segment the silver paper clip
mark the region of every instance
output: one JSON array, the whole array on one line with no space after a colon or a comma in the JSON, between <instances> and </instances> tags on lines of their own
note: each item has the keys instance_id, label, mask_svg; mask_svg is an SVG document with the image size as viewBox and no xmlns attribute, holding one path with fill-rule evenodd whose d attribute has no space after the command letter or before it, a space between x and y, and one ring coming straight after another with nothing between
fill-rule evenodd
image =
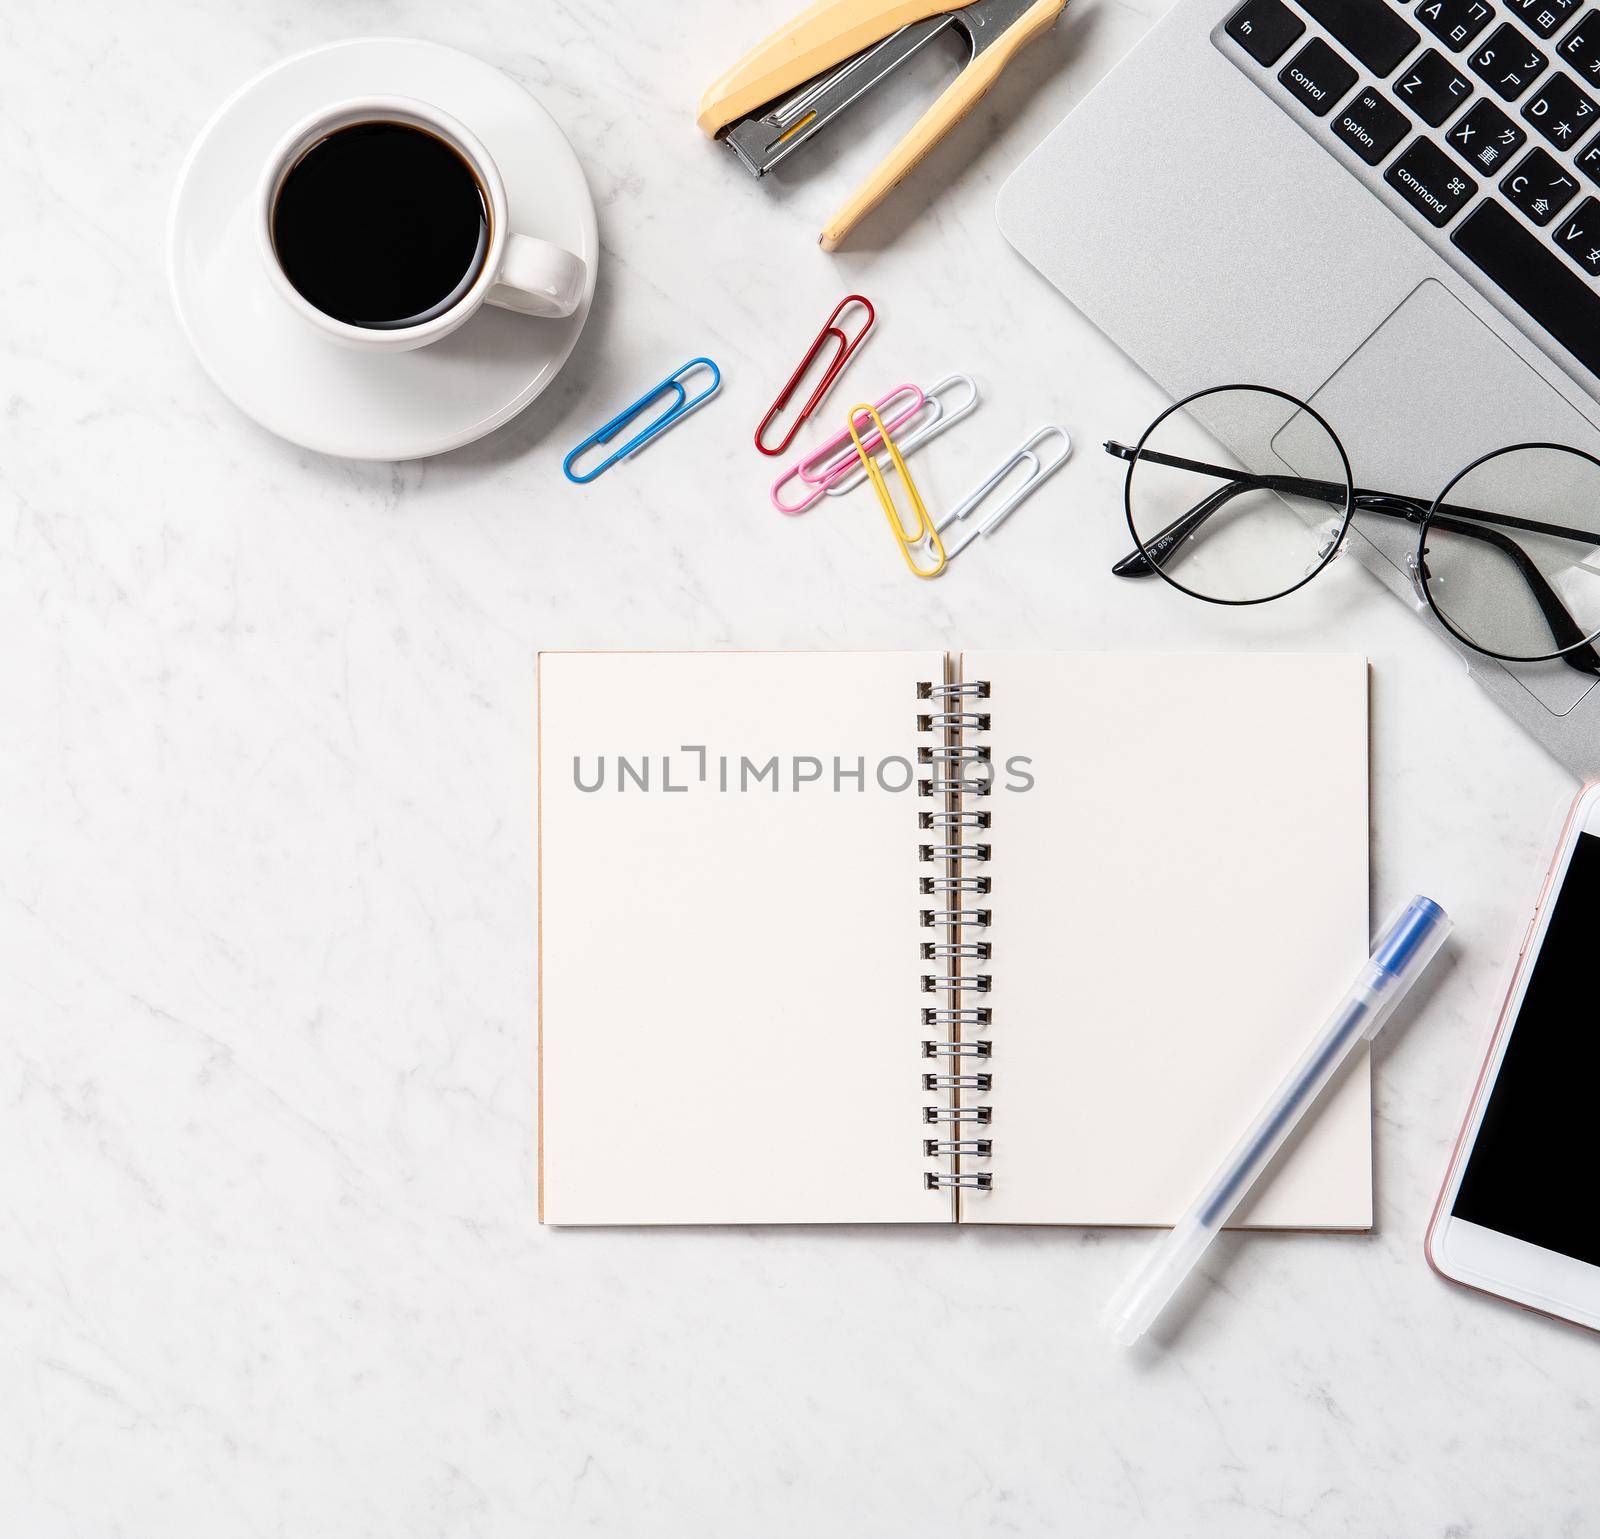
<instances>
[{"instance_id":1,"label":"silver paper clip","mask_svg":"<svg viewBox=\"0 0 1600 1539\"><path fill-rule=\"evenodd\" d=\"M978 403L978 389L971 377L962 373L951 373L924 392L924 400L910 420L923 416L927 419L895 439L903 458L969 414ZM852 469L827 483L825 489L828 496L839 496L858 486L867 474L865 465L858 460ZM958 406L946 408L942 396L949 388L964 383L967 392L966 399ZM892 468L892 459L885 453L879 460L880 468L886 472Z\"/></svg>"},{"instance_id":2,"label":"silver paper clip","mask_svg":"<svg viewBox=\"0 0 1600 1539\"><path fill-rule=\"evenodd\" d=\"M1003 502L979 522L968 528L954 541L943 541L947 557L952 557L964 549L977 537L993 532L1019 504L1065 463L1071 452L1071 438L1064 428L1048 423L1036 432L963 499L936 519L935 528L941 532L957 521L965 520L1020 465L1030 466L1029 475ZM1053 458L1043 462L1036 450L1050 436L1060 437L1062 447Z\"/></svg>"},{"instance_id":3,"label":"silver paper clip","mask_svg":"<svg viewBox=\"0 0 1600 1539\"><path fill-rule=\"evenodd\" d=\"M673 426L714 396L721 387L720 369L711 359L701 356L690 360L619 413L572 450L563 461L563 472L570 482L581 485L591 482L612 466L635 453L658 435ZM671 397L670 404L640 431L591 470L575 474L573 464L589 449L609 443L662 397ZM692 397L683 384L684 378L702 369L710 371L711 382Z\"/></svg>"}]
</instances>

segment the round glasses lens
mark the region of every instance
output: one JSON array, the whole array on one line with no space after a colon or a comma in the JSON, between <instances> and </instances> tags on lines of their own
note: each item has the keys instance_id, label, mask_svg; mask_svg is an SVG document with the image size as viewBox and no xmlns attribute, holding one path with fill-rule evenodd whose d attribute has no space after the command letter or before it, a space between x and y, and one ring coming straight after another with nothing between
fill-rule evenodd
<instances>
[{"instance_id":1,"label":"round glasses lens","mask_svg":"<svg viewBox=\"0 0 1600 1539\"><path fill-rule=\"evenodd\" d=\"M1441 619L1461 639L1488 653L1516 661L1556 657L1593 639L1600 630L1600 463L1579 451L1551 445L1525 445L1502 450L1467 468L1443 491L1420 532L1419 567L1429 602Z\"/></svg>"},{"instance_id":2,"label":"round glasses lens","mask_svg":"<svg viewBox=\"0 0 1600 1539\"><path fill-rule=\"evenodd\" d=\"M1130 529L1141 554L1170 582L1197 597L1228 603L1260 602L1288 592L1313 576L1332 558L1350 513L1351 489L1347 462L1334 435L1303 404L1277 392L1261 388L1231 387L1205 392L1177 404L1155 422L1138 445L1127 479L1127 509Z\"/></svg>"}]
</instances>

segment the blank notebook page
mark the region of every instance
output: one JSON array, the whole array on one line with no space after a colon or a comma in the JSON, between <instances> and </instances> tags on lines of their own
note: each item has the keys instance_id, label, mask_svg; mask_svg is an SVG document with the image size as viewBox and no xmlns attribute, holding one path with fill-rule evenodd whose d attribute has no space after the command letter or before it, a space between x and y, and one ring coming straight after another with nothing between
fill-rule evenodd
<instances>
[{"instance_id":1,"label":"blank notebook page","mask_svg":"<svg viewBox=\"0 0 1600 1539\"><path fill-rule=\"evenodd\" d=\"M962 677L991 680L992 748L1001 772L992 796L992 993L993 1088L994 1190L961 1195L962 1222L1166 1226L1179 1217L1340 1000L1368 952L1367 663L1353 656L1170 656L965 653ZM1369 1227L1372 1220L1369 1082L1365 1049L1237 1221L1288 1227ZM1003 765L1014 754L1031 757L1032 791L1008 792Z\"/></svg>"},{"instance_id":2,"label":"blank notebook page","mask_svg":"<svg viewBox=\"0 0 1600 1539\"><path fill-rule=\"evenodd\" d=\"M544 653L539 661L541 1216L553 1224L951 1221L952 1196L924 1188L919 1047L918 802L913 790L882 790L874 770L889 759L888 784L900 784L917 757L917 682L942 680L943 653ZM573 766L593 785L600 756L650 762L650 790L609 775L600 791L579 790ZM782 781L740 784L743 758L759 770L775 755ZM848 770L864 759L864 790L846 775L834 790L834 758ZM721 759L729 759L730 789L721 790Z\"/></svg>"}]
</instances>

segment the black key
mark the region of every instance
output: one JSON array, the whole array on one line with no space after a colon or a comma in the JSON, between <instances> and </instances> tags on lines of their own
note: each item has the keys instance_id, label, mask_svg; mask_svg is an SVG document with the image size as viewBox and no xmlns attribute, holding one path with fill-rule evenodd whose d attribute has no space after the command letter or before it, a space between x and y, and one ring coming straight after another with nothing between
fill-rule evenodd
<instances>
[{"instance_id":1,"label":"black key","mask_svg":"<svg viewBox=\"0 0 1600 1539\"><path fill-rule=\"evenodd\" d=\"M1541 226L1547 225L1578 191L1578 183L1571 173L1540 147L1530 151L1501 182L1500 186L1506 197L1534 223Z\"/></svg>"},{"instance_id":2,"label":"black key","mask_svg":"<svg viewBox=\"0 0 1600 1539\"><path fill-rule=\"evenodd\" d=\"M1523 118L1534 125L1551 143L1563 148L1572 145L1590 128L1600 107L1564 74L1554 74L1528 101L1522 111Z\"/></svg>"},{"instance_id":3,"label":"black key","mask_svg":"<svg viewBox=\"0 0 1600 1539\"><path fill-rule=\"evenodd\" d=\"M1600 277L1600 200L1588 197L1564 220L1555 233L1555 241L1560 246L1593 277Z\"/></svg>"},{"instance_id":4,"label":"black key","mask_svg":"<svg viewBox=\"0 0 1600 1539\"><path fill-rule=\"evenodd\" d=\"M1301 0L1302 7L1363 65L1380 77L1387 76L1420 40L1420 34L1381 0Z\"/></svg>"},{"instance_id":5,"label":"black key","mask_svg":"<svg viewBox=\"0 0 1600 1539\"><path fill-rule=\"evenodd\" d=\"M1227 21L1225 31L1259 64L1267 66L1275 63L1306 29L1304 23L1277 0L1248 0Z\"/></svg>"},{"instance_id":6,"label":"black key","mask_svg":"<svg viewBox=\"0 0 1600 1539\"><path fill-rule=\"evenodd\" d=\"M1278 79L1315 115L1323 117L1356 81L1357 72L1322 39L1313 39L1279 72Z\"/></svg>"},{"instance_id":7,"label":"black key","mask_svg":"<svg viewBox=\"0 0 1600 1539\"><path fill-rule=\"evenodd\" d=\"M1421 23L1453 51L1459 51L1482 32L1492 18L1492 8L1483 0L1423 0L1414 13Z\"/></svg>"},{"instance_id":8,"label":"black key","mask_svg":"<svg viewBox=\"0 0 1600 1539\"><path fill-rule=\"evenodd\" d=\"M1518 15L1524 23L1541 38L1549 38L1578 4L1580 0L1505 0L1508 9Z\"/></svg>"},{"instance_id":9,"label":"black key","mask_svg":"<svg viewBox=\"0 0 1600 1539\"><path fill-rule=\"evenodd\" d=\"M1401 102L1432 126L1438 126L1460 105L1466 101L1471 92L1471 83L1443 56L1431 48L1397 76L1392 89Z\"/></svg>"},{"instance_id":10,"label":"black key","mask_svg":"<svg viewBox=\"0 0 1600 1539\"><path fill-rule=\"evenodd\" d=\"M1398 191L1436 227L1444 226L1477 191L1477 184L1459 170L1453 161L1427 139L1417 138L1391 165L1385 173L1385 180Z\"/></svg>"},{"instance_id":11,"label":"black key","mask_svg":"<svg viewBox=\"0 0 1600 1539\"><path fill-rule=\"evenodd\" d=\"M1593 374L1600 375L1600 295L1498 203L1485 199L1453 230L1451 239L1462 253Z\"/></svg>"},{"instance_id":12,"label":"black key","mask_svg":"<svg viewBox=\"0 0 1600 1539\"><path fill-rule=\"evenodd\" d=\"M1592 181L1600 184L1600 137L1596 137L1576 158L1576 164L1579 170Z\"/></svg>"},{"instance_id":13,"label":"black key","mask_svg":"<svg viewBox=\"0 0 1600 1539\"><path fill-rule=\"evenodd\" d=\"M1377 165L1392 151L1408 131L1409 123L1405 115L1383 98L1375 87L1365 87L1350 100L1332 122L1333 132L1347 143L1367 165Z\"/></svg>"},{"instance_id":14,"label":"black key","mask_svg":"<svg viewBox=\"0 0 1600 1539\"><path fill-rule=\"evenodd\" d=\"M1557 51L1580 76L1591 82L1600 82L1600 14L1592 10L1585 14L1563 40Z\"/></svg>"},{"instance_id":15,"label":"black key","mask_svg":"<svg viewBox=\"0 0 1600 1539\"><path fill-rule=\"evenodd\" d=\"M1534 78L1546 68L1549 58L1525 40L1516 27L1501 23L1469 60L1469 67L1503 99L1508 101L1516 99Z\"/></svg>"},{"instance_id":16,"label":"black key","mask_svg":"<svg viewBox=\"0 0 1600 1539\"><path fill-rule=\"evenodd\" d=\"M1473 170L1486 174L1495 173L1526 140L1526 133L1487 98L1479 98L1444 135L1446 140Z\"/></svg>"}]
</instances>

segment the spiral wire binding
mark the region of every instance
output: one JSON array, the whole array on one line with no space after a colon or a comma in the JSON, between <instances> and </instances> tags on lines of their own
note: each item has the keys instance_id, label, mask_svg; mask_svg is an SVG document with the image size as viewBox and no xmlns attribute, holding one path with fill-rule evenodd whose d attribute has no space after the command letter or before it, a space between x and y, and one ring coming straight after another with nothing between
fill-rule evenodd
<instances>
[{"instance_id":1,"label":"spiral wire binding","mask_svg":"<svg viewBox=\"0 0 1600 1539\"><path fill-rule=\"evenodd\" d=\"M952 779L946 776L918 781L918 794L924 797L938 796L955 797L963 795L986 797L989 793L990 787L986 781L966 782L959 778Z\"/></svg>"},{"instance_id":2,"label":"spiral wire binding","mask_svg":"<svg viewBox=\"0 0 1600 1539\"><path fill-rule=\"evenodd\" d=\"M923 1124L950 1126L952 1136L924 1137L924 1157L949 1160L951 1168L923 1173L929 1190L990 1190L994 1179L989 1171L963 1168L965 1160L992 1158L992 1139L965 1136L966 1128L988 1126L993 1108L962 1099L991 1090L991 1040L966 1037L965 1030L991 1025L991 1007L967 1002L970 995L987 995L993 976L963 965L988 963L993 952L989 940L968 939L964 932L989 928L991 909L964 906L969 896L989 894L991 878L967 870L991 859L991 845L966 831L988 831L992 814L963 804L967 798L988 796L990 777L965 779L966 766L991 762L991 746L966 742L966 734L990 731L991 714L979 705L990 697L989 681L918 683L917 698L929 705L917 714L917 731L934 735L938 741L918 747L917 762L929 766L927 778L918 780L919 797L943 801L943 808L919 810L918 829L942 834L940 842L919 843L919 860L942 868L942 874L919 877L919 894L940 898L942 907L920 909L921 926L944 931L944 939L920 942L920 958L945 964L920 976L922 992L942 996L945 1004L921 1008L921 1023L944 1034L922 1040L922 1058L947 1061L948 1067L922 1072L921 1085L926 1092L947 1092L946 1104L923 1105Z\"/></svg>"},{"instance_id":3,"label":"spiral wire binding","mask_svg":"<svg viewBox=\"0 0 1600 1539\"><path fill-rule=\"evenodd\" d=\"M923 927L933 927L937 923L950 922L960 925L972 925L980 927L987 927L991 917L991 910L984 908L936 911L927 908L920 911L920 922Z\"/></svg>"},{"instance_id":4,"label":"spiral wire binding","mask_svg":"<svg viewBox=\"0 0 1600 1539\"><path fill-rule=\"evenodd\" d=\"M951 812L939 812L923 811L919 813L919 828L926 830L941 828L971 827L986 830L990 827L990 813L985 810L966 810Z\"/></svg>"},{"instance_id":5,"label":"spiral wire binding","mask_svg":"<svg viewBox=\"0 0 1600 1539\"><path fill-rule=\"evenodd\" d=\"M923 745L918 749L918 762L929 763L940 761L967 762L989 762L991 751L988 745L958 745L934 747Z\"/></svg>"}]
</instances>

